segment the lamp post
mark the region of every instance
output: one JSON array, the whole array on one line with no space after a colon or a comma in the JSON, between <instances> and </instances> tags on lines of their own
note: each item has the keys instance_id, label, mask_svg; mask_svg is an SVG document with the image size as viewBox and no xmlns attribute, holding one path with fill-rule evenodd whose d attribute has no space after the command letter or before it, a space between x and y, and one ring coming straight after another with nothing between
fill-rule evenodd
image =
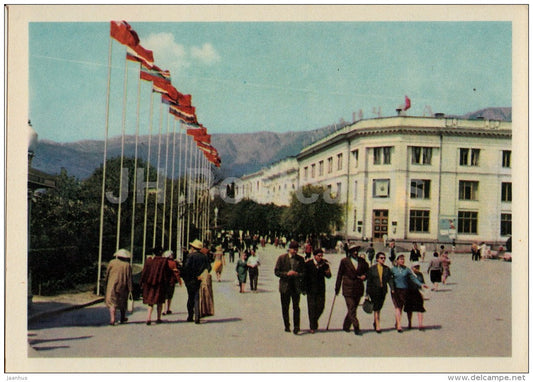
<instances>
[{"instance_id":1,"label":"lamp post","mask_svg":"<svg viewBox=\"0 0 533 382\"><path fill-rule=\"evenodd\" d=\"M29 260L29 256L31 247L31 215L32 205L34 193L34 188L28 183L27 196L27 203L28 207L27 214L27 250L28 254L27 261L27 301L28 307L32 307L32 278ZM32 128L31 121L28 121L28 173L31 167L31 163L34 156L34 153L37 142L38 136L34 129Z\"/></svg>"},{"instance_id":2,"label":"lamp post","mask_svg":"<svg viewBox=\"0 0 533 382\"><path fill-rule=\"evenodd\" d=\"M212 239L214 239L216 238L216 234L217 222L218 214L219 210L215 205L214 210L214 234L215 238Z\"/></svg>"}]
</instances>

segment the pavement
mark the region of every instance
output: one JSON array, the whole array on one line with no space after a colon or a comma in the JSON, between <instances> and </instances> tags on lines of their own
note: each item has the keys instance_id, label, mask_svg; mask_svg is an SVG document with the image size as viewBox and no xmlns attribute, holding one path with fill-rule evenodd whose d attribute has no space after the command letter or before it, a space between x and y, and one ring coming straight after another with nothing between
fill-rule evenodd
<instances>
[{"instance_id":1,"label":"pavement","mask_svg":"<svg viewBox=\"0 0 533 382\"><path fill-rule=\"evenodd\" d=\"M104 297L98 296L92 292L89 291L85 292L75 292L67 293L51 296L42 296L34 295L28 310L28 322L31 323L35 322L50 316L94 305L104 301Z\"/></svg>"}]
</instances>

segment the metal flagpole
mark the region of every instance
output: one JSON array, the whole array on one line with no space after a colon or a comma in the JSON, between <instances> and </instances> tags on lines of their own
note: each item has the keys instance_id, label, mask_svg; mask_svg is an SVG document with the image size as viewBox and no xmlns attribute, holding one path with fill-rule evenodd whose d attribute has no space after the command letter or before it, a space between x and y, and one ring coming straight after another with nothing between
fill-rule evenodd
<instances>
[{"instance_id":1,"label":"metal flagpole","mask_svg":"<svg viewBox=\"0 0 533 382\"><path fill-rule=\"evenodd\" d=\"M166 113L167 124L166 131L166 142L165 165L165 175L164 179L163 202L162 225L161 234L161 246L165 249L165 237L166 215L166 195L168 175L168 162L169 140L169 113Z\"/></svg>"},{"instance_id":2,"label":"metal flagpole","mask_svg":"<svg viewBox=\"0 0 533 382\"><path fill-rule=\"evenodd\" d=\"M173 209L174 195L175 173L175 165L176 143L176 124L174 118L172 122L173 126L173 132L172 155L172 169L170 197L169 218L169 232L168 236L169 238L169 242L168 249L172 249L173 235ZM175 253L177 254L177 249Z\"/></svg>"},{"instance_id":3,"label":"metal flagpole","mask_svg":"<svg viewBox=\"0 0 533 382\"><path fill-rule=\"evenodd\" d=\"M156 177L156 189L157 191L155 195L154 209L153 232L152 243L152 247L155 247L156 243L157 228L158 212L159 186L160 168L161 144L162 126L162 114L163 106L161 102L160 107L159 130L158 153Z\"/></svg>"},{"instance_id":4,"label":"metal flagpole","mask_svg":"<svg viewBox=\"0 0 533 382\"><path fill-rule=\"evenodd\" d=\"M151 142L153 126L153 91L151 94L150 110L149 133L148 141L147 172L145 185L144 216L143 240L142 257L142 265L144 266L145 257L146 251L147 229L148 202L149 190L150 172L151 160L150 162L151 152Z\"/></svg>"},{"instance_id":5,"label":"metal flagpole","mask_svg":"<svg viewBox=\"0 0 533 382\"><path fill-rule=\"evenodd\" d=\"M189 146L190 144L189 155L189 164L188 162L189 170L188 172L189 174L186 190L187 188L186 197L187 219L187 231L186 242L189 243L190 241L190 224L191 210L191 206L189 206L189 201L191 198L190 192L192 191L191 183L192 181L192 161L193 139L190 139Z\"/></svg>"},{"instance_id":6,"label":"metal flagpole","mask_svg":"<svg viewBox=\"0 0 533 382\"><path fill-rule=\"evenodd\" d=\"M183 234L183 230L182 217L181 191L182 169L182 163L186 155L186 144L185 147L185 151L184 156L182 153L183 147L182 143L183 139L183 129L181 121L179 123L180 134L179 147L179 155L178 178L177 205L177 248L180 252L180 260L184 259L183 258L182 250Z\"/></svg>"},{"instance_id":7,"label":"metal flagpole","mask_svg":"<svg viewBox=\"0 0 533 382\"><path fill-rule=\"evenodd\" d=\"M104 145L103 168L102 178L101 199L100 217L99 238L98 264L97 281L97 287L96 294L100 296L100 286L101 272L103 237L104 215L105 192L106 174L107 151L108 137L109 126L110 92L111 73L112 51L112 38L110 37L108 57L108 77L106 103L106 111L105 134Z\"/></svg>"},{"instance_id":8,"label":"metal flagpole","mask_svg":"<svg viewBox=\"0 0 533 382\"><path fill-rule=\"evenodd\" d=\"M141 80L139 76L138 81L137 108L137 114L135 140L135 148L134 167L134 171L132 203L132 209L131 230L130 235L131 239L130 244L130 248L132 255L130 259L130 264L134 263L133 262L134 254L134 241L135 223L136 201L137 172L138 158L138 142L139 138L140 116L140 98ZM140 68L140 62L139 65Z\"/></svg>"}]
</instances>

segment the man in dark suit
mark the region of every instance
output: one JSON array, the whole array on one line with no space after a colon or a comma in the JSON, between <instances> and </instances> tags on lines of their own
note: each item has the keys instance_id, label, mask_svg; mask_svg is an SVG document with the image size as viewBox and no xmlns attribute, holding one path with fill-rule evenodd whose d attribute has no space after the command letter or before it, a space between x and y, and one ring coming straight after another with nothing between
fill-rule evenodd
<instances>
[{"instance_id":1,"label":"man in dark suit","mask_svg":"<svg viewBox=\"0 0 533 382\"><path fill-rule=\"evenodd\" d=\"M308 315L310 324L310 333L314 333L318 328L318 320L323 312L325 304L325 278L331 278L331 272L329 264L323 257L323 250L319 248L313 252L313 258L305 262L305 273L304 280L307 296Z\"/></svg>"},{"instance_id":2,"label":"man in dark suit","mask_svg":"<svg viewBox=\"0 0 533 382\"><path fill-rule=\"evenodd\" d=\"M364 293L364 281L366 278L366 274L369 268L368 264L358 253L361 247L353 245L348 250L350 256L342 259L340 263L338 274L335 287L335 294L338 295L342 286L342 291L347 307L347 314L344 320L343 327L344 331L349 332L352 325L354 326L354 333L357 335L362 335L357 317L357 310L360 300Z\"/></svg>"},{"instance_id":3,"label":"man in dark suit","mask_svg":"<svg viewBox=\"0 0 533 382\"><path fill-rule=\"evenodd\" d=\"M201 281L198 278L206 268L210 272L212 268L207 256L200 252L203 247L203 243L200 240L196 239L189 245L191 249L183 268L183 278L185 282L188 294L187 308L188 312L187 322L191 322L194 320L196 324L200 324L199 293Z\"/></svg>"},{"instance_id":4,"label":"man in dark suit","mask_svg":"<svg viewBox=\"0 0 533 382\"><path fill-rule=\"evenodd\" d=\"M276 263L274 271L275 275L280 278L279 285L279 289L281 300L282 314L286 332L290 332L289 307L291 299L293 307L294 334L298 334L300 330L300 310L299 303L303 285L303 280L305 269L305 259L297 254L299 245L296 241L291 241L288 252L279 256Z\"/></svg>"}]
</instances>

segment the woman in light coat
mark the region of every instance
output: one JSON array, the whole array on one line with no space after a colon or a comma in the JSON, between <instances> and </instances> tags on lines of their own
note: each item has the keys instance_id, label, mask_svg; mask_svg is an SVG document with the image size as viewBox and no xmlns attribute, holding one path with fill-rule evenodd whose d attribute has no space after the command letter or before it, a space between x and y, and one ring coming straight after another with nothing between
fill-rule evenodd
<instances>
[{"instance_id":1,"label":"woman in light coat","mask_svg":"<svg viewBox=\"0 0 533 382\"><path fill-rule=\"evenodd\" d=\"M105 276L106 292L105 301L106 305L109 309L110 315L110 320L109 325L115 325L115 321L116 309L118 308L120 312L120 323L126 323L127 320L126 315L128 297L132 290L132 268L130 264L131 253L124 249L120 249L114 254L115 259L111 260L108 265Z\"/></svg>"}]
</instances>

